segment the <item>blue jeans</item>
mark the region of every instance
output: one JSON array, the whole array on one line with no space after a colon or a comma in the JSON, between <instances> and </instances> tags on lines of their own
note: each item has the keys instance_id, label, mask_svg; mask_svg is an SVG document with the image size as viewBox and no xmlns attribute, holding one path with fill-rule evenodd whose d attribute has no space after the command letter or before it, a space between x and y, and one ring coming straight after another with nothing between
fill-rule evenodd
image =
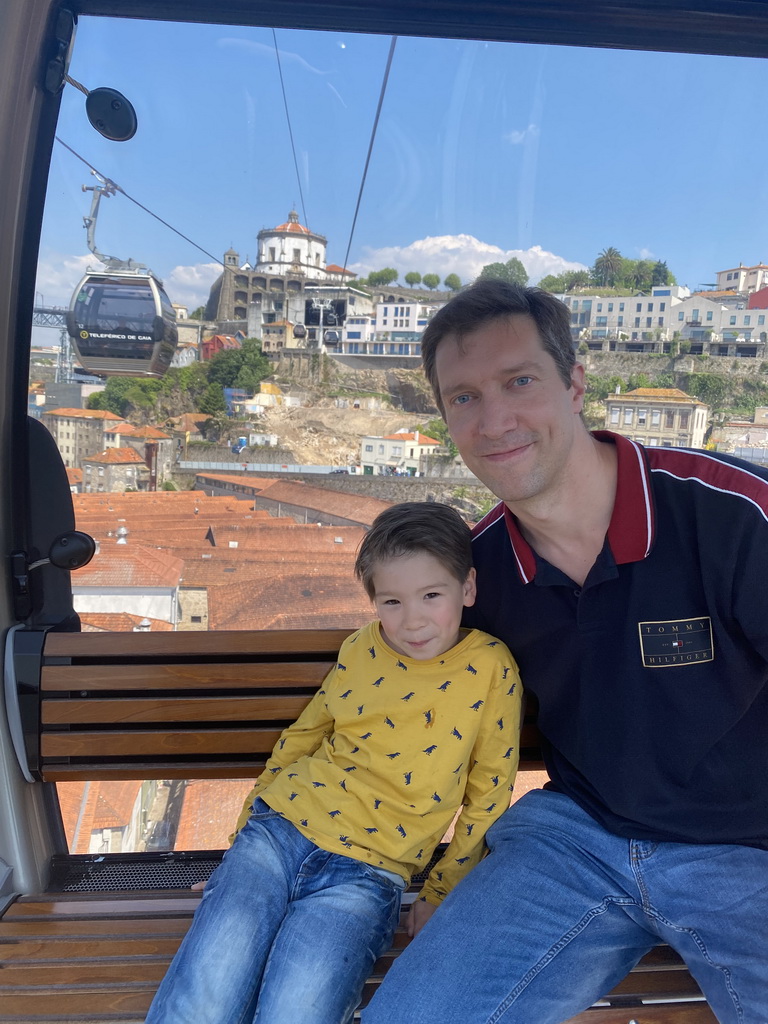
<instances>
[{"instance_id":1,"label":"blue jeans","mask_svg":"<svg viewBox=\"0 0 768 1024\"><path fill-rule=\"evenodd\" d=\"M389 948L398 919L402 886L361 862L321 850L258 798L251 816L207 884L189 930L157 992L146 1020L147 1024L344 1024L351 1019L376 958Z\"/></svg>"},{"instance_id":2,"label":"blue jeans","mask_svg":"<svg viewBox=\"0 0 768 1024\"><path fill-rule=\"evenodd\" d=\"M768 851L741 846L676 844L622 839L608 833L568 798L550 791L534 791L523 797L491 827L487 837L490 853L448 897L411 946L400 955L361 1019L369 1024L558 1024L588 1007L617 984L648 950L662 940L680 952L721 1024L765 1024L768 1020Z\"/></svg>"}]
</instances>

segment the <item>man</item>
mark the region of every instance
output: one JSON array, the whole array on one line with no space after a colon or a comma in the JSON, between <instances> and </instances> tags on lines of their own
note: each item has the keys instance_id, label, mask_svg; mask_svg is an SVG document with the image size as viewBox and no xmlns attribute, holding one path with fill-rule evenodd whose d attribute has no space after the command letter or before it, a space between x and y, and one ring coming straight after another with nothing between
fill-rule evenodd
<instances>
[{"instance_id":1,"label":"man","mask_svg":"<svg viewBox=\"0 0 768 1024\"><path fill-rule=\"evenodd\" d=\"M768 1022L768 619L763 598L768 572L768 474L726 455L642 446L607 432L588 433L583 423L584 369L575 361L567 308L550 294L484 280L457 296L433 317L422 341L424 367L452 437L468 466L502 500L473 531L478 598L466 621L502 638L515 653L526 689L537 697L550 784L515 803L486 835L490 853L453 893L395 965L362 1019L368 1024L559 1024L603 996L652 946L664 940L681 953L720 1022Z\"/></svg>"}]
</instances>

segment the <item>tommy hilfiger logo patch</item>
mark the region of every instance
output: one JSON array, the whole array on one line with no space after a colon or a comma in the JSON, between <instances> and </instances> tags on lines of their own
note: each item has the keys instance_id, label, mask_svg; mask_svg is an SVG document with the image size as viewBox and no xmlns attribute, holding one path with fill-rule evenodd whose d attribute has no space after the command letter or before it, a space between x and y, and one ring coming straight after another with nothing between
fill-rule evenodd
<instances>
[{"instance_id":1,"label":"tommy hilfiger logo patch","mask_svg":"<svg viewBox=\"0 0 768 1024\"><path fill-rule=\"evenodd\" d=\"M669 667L710 661L714 660L714 654L711 621L710 617L698 617L691 619L687 619L638 623L642 659L644 667Z\"/></svg>"}]
</instances>

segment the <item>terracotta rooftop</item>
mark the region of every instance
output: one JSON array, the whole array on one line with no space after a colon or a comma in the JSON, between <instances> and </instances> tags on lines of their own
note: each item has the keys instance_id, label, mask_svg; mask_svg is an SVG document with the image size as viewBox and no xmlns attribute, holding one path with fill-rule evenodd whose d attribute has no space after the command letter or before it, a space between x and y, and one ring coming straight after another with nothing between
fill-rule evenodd
<instances>
[{"instance_id":1,"label":"terracotta rooftop","mask_svg":"<svg viewBox=\"0 0 768 1024\"><path fill-rule=\"evenodd\" d=\"M142 785L140 781L128 781L58 782L57 788L64 827L71 853L76 854L89 853L92 832L113 828L124 828L130 821Z\"/></svg>"},{"instance_id":2,"label":"terracotta rooftop","mask_svg":"<svg viewBox=\"0 0 768 1024\"><path fill-rule=\"evenodd\" d=\"M412 433L401 432L385 436L383 440L395 440L412 441L417 444L431 444L438 445L442 443L435 439L431 438L417 431Z\"/></svg>"},{"instance_id":3,"label":"terracotta rooftop","mask_svg":"<svg viewBox=\"0 0 768 1024\"><path fill-rule=\"evenodd\" d=\"M608 396L621 398L630 397L640 397L652 399L697 401L680 389L672 388L637 388L622 395L616 396Z\"/></svg>"},{"instance_id":4,"label":"terracotta rooftop","mask_svg":"<svg viewBox=\"0 0 768 1024\"><path fill-rule=\"evenodd\" d=\"M68 408L64 407L46 412L45 415L66 418L77 418L95 420L112 421L116 423L123 422L123 417L106 410L98 410L75 408Z\"/></svg>"},{"instance_id":5,"label":"terracotta rooftop","mask_svg":"<svg viewBox=\"0 0 768 1024\"><path fill-rule=\"evenodd\" d=\"M216 483L234 484L253 493L256 500L263 499L323 513L348 520L352 524L370 525L379 513L390 506L390 502L361 495L334 491L297 481L269 478L263 478L244 481L243 477L224 474L198 473L195 478L199 484L209 481Z\"/></svg>"},{"instance_id":6,"label":"terracotta rooftop","mask_svg":"<svg viewBox=\"0 0 768 1024\"><path fill-rule=\"evenodd\" d=\"M132 447L124 448L110 448L96 455L92 455L82 459L83 463L91 463L115 465L122 464L137 464L146 465L143 457Z\"/></svg>"},{"instance_id":7,"label":"terracotta rooftop","mask_svg":"<svg viewBox=\"0 0 768 1024\"><path fill-rule=\"evenodd\" d=\"M72 485L82 483L83 477L83 471L79 468L67 467L66 471L68 482Z\"/></svg>"},{"instance_id":8,"label":"terracotta rooftop","mask_svg":"<svg viewBox=\"0 0 768 1024\"><path fill-rule=\"evenodd\" d=\"M228 838L241 811L245 799L254 784L252 780L191 780L186 782L175 844L175 850L208 850L225 849L229 846Z\"/></svg>"},{"instance_id":9,"label":"terracotta rooftop","mask_svg":"<svg viewBox=\"0 0 768 1024\"><path fill-rule=\"evenodd\" d=\"M154 618L149 619L129 613L106 613L82 612L79 615L83 632L128 632L135 631L143 622L149 622L149 632L172 631L173 626L170 622Z\"/></svg>"},{"instance_id":10,"label":"terracotta rooftop","mask_svg":"<svg viewBox=\"0 0 768 1024\"><path fill-rule=\"evenodd\" d=\"M337 274L342 274L349 277L353 278L357 276L356 273L350 271L335 264L327 264L325 268L327 272Z\"/></svg>"},{"instance_id":11,"label":"terracotta rooftop","mask_svg":"<svg viewBox=\"0 0 768 1024\"><path fill-rule=\"evenodd\" d=\"M74 572L72 576L72 589L102 587L141 588L175 587L179 582L183 568L182 560L166 552L128 545L116 545L108 550L101 549L87 566Z\"/></svg>"}]
</instances>

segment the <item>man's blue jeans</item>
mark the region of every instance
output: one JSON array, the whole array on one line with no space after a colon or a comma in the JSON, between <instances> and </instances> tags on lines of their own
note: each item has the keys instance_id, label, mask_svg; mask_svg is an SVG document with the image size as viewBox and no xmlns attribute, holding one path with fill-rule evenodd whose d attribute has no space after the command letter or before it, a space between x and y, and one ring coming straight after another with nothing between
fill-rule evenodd
<instances>
[{"instance_id":1,"label":"man's blue jeans","mask_svg":"<svg viewBox=\"0 0 768 1024\"><path fill-rule=\"evenodd\" d=\"M400 955L362 1018L365 1024L558 1024L583 1010L605 994L659 941L666 941L682 955L721 1024L766 1024L768 1020L768 851L741 846L677 844L627 840L609 834L567 797L550 791L534 791L522 798L492 826L487 837L490 853L448 897L411 946Z\"/></svg>"},{"instance_id":2,"label":"man's blue jeans","mask_svg":"<svg viewBox=\"0 0 768 1024\"><path fill-rule=\"evenodd\" d=\"M350 1020L375 960L390 946L398 918L402 887L361 862L318 849L260 799L255 801L252 815L206 886L191 926L150 1008L146 1024L345 1024Z\"/></svg>"}]
</instances>

